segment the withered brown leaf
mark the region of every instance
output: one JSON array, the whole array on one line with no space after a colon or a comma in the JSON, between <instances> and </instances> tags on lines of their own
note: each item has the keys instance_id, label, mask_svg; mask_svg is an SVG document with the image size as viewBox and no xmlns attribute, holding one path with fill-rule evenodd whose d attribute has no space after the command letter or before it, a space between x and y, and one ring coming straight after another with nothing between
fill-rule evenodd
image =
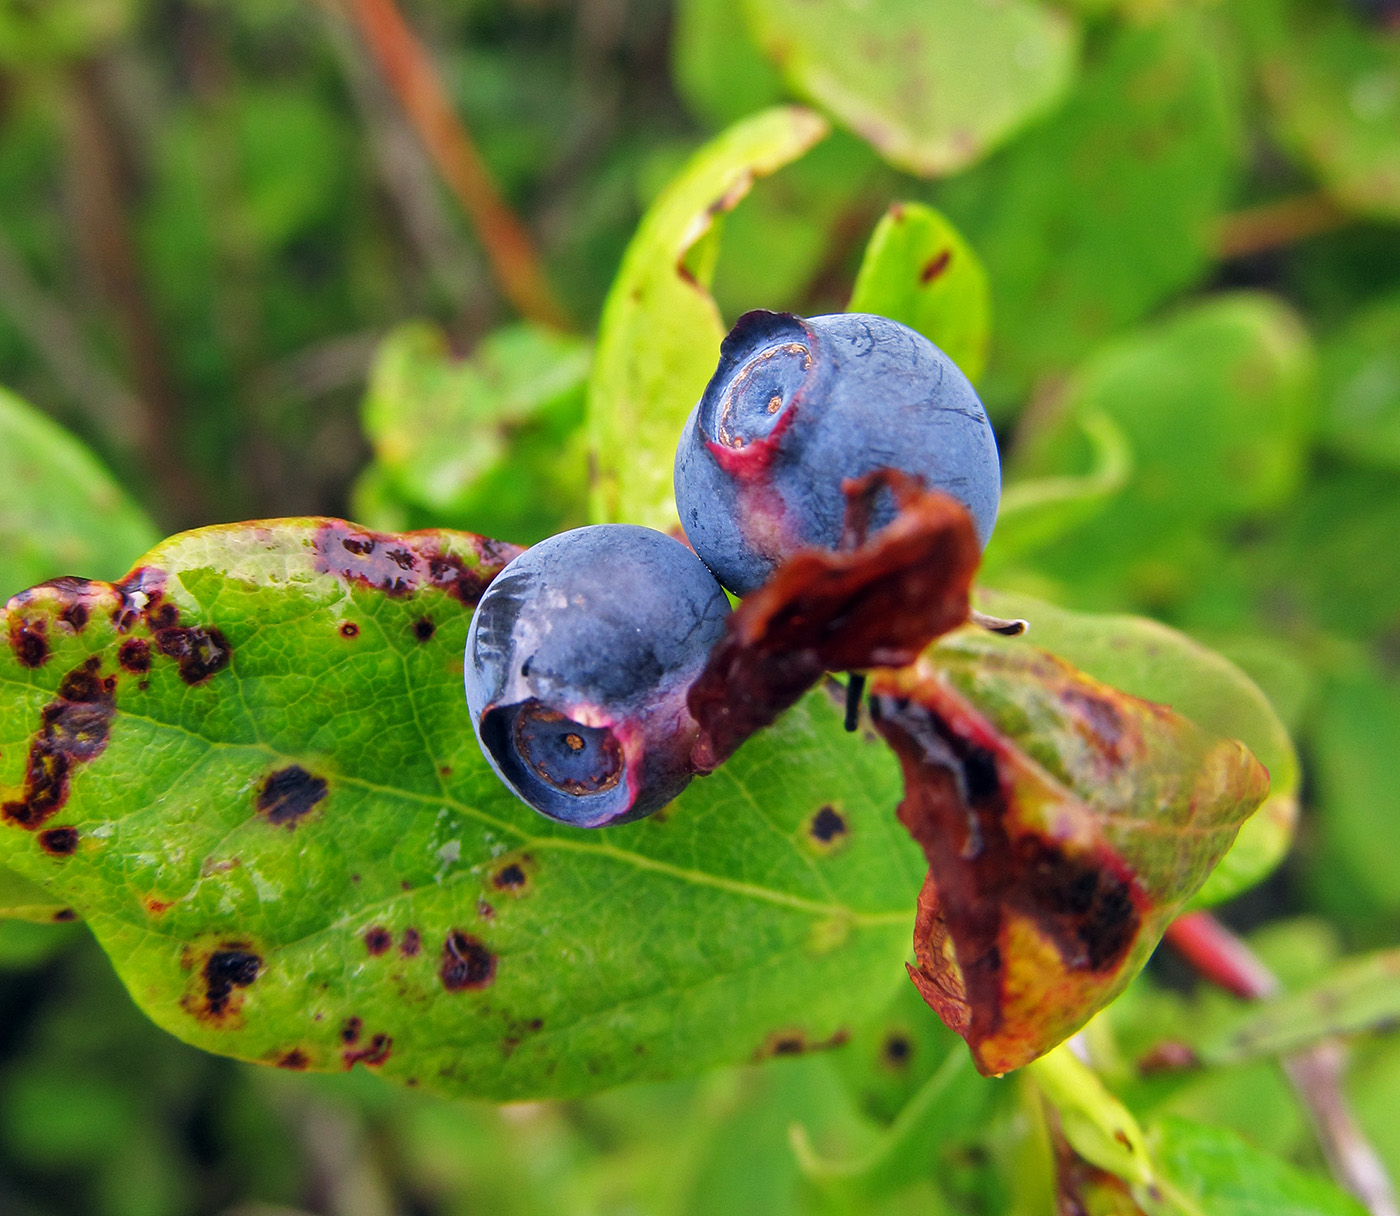
<instances>
[{"instance_id":1,"label":"withered brown leaf","mask_svg":"<svg viewBox=\"0 0 1400 1216\"><path fill-rule=\"evenodd\" d=\"M1164 930L1232 842L1239 827L1267 794L1268 774L1241 743L1212 736L1173 711L1109 688L1026 642L1001 640L967 630L952 635L912 667L872 674L872 717L901 760L906 792L898 816L925 851L930 871L919 900L911 976L930 1005L967 1040L980 1071L994 1075L1024 1065L1065 1039L1116 996L1145 962Z\"/></svg>"},{"instance_id":2,"label":"withered brown leaf","mask_svg":"<svg viewBox=\"0 0 1400 1216\"><path fill-rule=\"evenodd\" d=\"M971 518L961 504L944 494L922 490L915 479L891 470L882 470L846 483L848 510L845 543L840 551L807 549L783 564L769 582L745 600L730 618L727 635L714 650L705 670L690 690L689 706L701 730L692 758L698 770L709 771L730 757L744 740L771 723L828 672L908 665L934 639L968 619L970 585L981 556ZM890 524L866 540L870 515L877 495L886 488L893 492L899 512Z\"/></svg>"}]
</instances>

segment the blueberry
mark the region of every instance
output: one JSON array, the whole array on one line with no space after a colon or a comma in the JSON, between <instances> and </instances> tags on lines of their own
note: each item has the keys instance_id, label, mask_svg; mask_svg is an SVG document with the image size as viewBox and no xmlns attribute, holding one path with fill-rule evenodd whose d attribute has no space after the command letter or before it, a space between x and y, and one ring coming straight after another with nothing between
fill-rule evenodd
<instances>
[{"instance_id":1,"label":"blueberry","mask_svg":"<svg viewBox=\"0 0 1400 1216\"><path fill-rule=\"evenodd\" d=\"M466 696L477 738L494 771L524 801L547 816L582 828L630 821L656 811L680 793L692 776L690 755L698 730L686 704L687 691L725 629L729 603L713 576L687 547L659 532L631 525L598 525L565 532L537 544L510 562L482 596L468 632L465 667Z\"/></svg>"},{"instance_id":2,"label":"blueberry","mask_svg":"<svg viewBox=\"0 0 1400 1216\"><path fill-rule=\"evenodd\" d=\"M742 317L724 341L718 367L682 434L675 463L675 493L682 524L695 550L729 590L744 596L765 582L779 563L803 546L835 548L841 540L846 504L841 481L885 467L903 470L964 503L984 547L991 533L1000 497L1000 471L995 439L984 409L970 383L951 360L920 334L888 318L860 313L806 318L757 310ZM878 508L873 524L881 527L894 515L892 502Z\"/></svg>"}]
</instances>

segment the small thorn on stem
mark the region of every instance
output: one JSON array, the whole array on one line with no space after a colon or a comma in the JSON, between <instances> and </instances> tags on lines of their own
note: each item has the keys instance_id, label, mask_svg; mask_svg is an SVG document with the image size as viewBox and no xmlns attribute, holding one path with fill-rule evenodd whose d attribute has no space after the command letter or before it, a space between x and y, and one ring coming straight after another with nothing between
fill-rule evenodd
<instances>
[{"instance_id":1,"label":"small thorn on stem","mask_svg":"<svg viewBox=\"0 0 1400 1216\"><path fill-rule=\"evenodd\" d=\"M846 688L846 704L844 725L846 732L854 732L858 729L860 705L866 686L866 675L852 672L849 676Z\"/></svg>"},{"instance_id":2,"label":"small thorn on stem","mask_svg":"<svg viewBox=\"0 0 1400 1216\"><path fill-rule=\"evenodd\" d=\"M1010 619L996 617L971 609L968 614L971 622L991 632L1008 637L1021 636L1029 630L1029 622L1023 619Z\"/></svg>"}]
</instances>

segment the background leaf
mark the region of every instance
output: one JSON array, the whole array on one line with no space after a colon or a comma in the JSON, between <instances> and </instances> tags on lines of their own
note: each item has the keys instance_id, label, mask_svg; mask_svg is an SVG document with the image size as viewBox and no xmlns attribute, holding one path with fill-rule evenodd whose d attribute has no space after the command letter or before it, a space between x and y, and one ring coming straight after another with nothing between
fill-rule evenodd
<instances>
[{"instance_id":1,"label":"background leaf","mask_svg":"<svg viewBox=\"0 0 1400 1216\"><path fill-rule=\"evenodd\" d=\"M154 526L87 449L63 429L0 388L0 593L6 596L31 584L62 575L80 573L98 577L116 577L157 540Z\"/></svg>"},{"instance_id":2,"label":"background leaf","mask_svg":"<svg viewBox=\"0 0 1400 1216\"><path fill-rule=\"evenodd\" d=\"M1178 1118L1167 1117L1150 1130L1149 1139L1163 1171L1176 1192L1212 1216L1253 1216L1264 1211L1282 1216L1363 1216L1364 1207L1325 1178L1304 1172L1256 1148L1232 1132Z\"/></svg>"},{"instance_id":3,"label":"background leaf","mask_svg":"<svg viewBox=\"0 0 1400 1216\"><path fill-rule=\"evenodd\" d=\"M1253 2L1241 6L1255 46L1257 69L1280 138L1320 177L1325 187L1347 207L1390 219L1400 217L1400 44L1392 34L1365 26L1354 8L1286 0L1279 4Z\"/></svg>"},{"instance_id":4,"label":"background leaf","mask_svg":"<svg viewBox=\"0 0 1400 1216\"><path fill-rule=\"evenodd\" d=\"M405 326L386 339L377 354L364 405L365 430L375 449L376 463L362 476L370 481L362 496L362 518L373 525L398 502L410 526L471 522L482 531L528 544L585 521L586 445L582 431L585 383L591 356L588 344L577 338L524 323L494 331L466 361L452 358L442 332L421 324ZM389 503L380 508L374 496L387 496Z\"/></svg>"},{"instance_id":5,"label":"background leaf","mask_svg":"<svg viewBox=\"0 0 1400 1216\"><path fill-rule=\"evenodd\" d=\"M1230 1063L1261 1056L1282 1057L1333 1035L1352 1035L1393 1026L1400 1017L1400 950L1389 950L1343 961L1321 980L1245 1012L1234 1024L1201 1040L1196 1052L1206 1063Z\"/></svg>"},{"instance_id":6,"label":"background leaf","mask_svg":"<svg viewBox=\"0 0 1400 1216\"><path fill-rule=\"evenodd\" d=\"M1012 465L1017 478L1071 472L1082 466L1082 417L1099 413L1110 417L1122 430L1135 458L1132 478L1114 504L1111 521L1099 517L1036 555L1035 564L1074 586L1077 601L1112 606L1169 606L1212 578L1213 552L1208 539L1230 522L1275 510L1299 487L1312 420L1312 348L1295 315L1279 301L1265 296L1243 294L1216 298L1106 348L1081 369L1063 395L1027 418Z\"/></svg>"},{"instance_id":7,"label":"background leaf","mask_svg":"<svg viewBox=\"0 0 1400 1216\"><path fill-rule=\"evenodd\" d=\"M987 386L990 408L1003 415L1017 405L1035 377L1068 370L1100 340L1129 324L1201 276L1209 263L1209 223L1228 198L1240 161L1239 111L1229 60L1209 17L1193 7L1184 5L1112 28L1086 67L1084 79L1059 110L981 167L940 187L933 198L971 242L988 267L997 314L997 334Z\"/></svg>"},{"instance_id":8,"label":"background leaf","mask_svg":"<svg viewBox=\"0 0 1400 1216\"><path fill-rule=\"evenodd\" d=\"M676 83L690 109L715 128L727 126L749 114L782 101L784 87L776 68L767 61L747 33L742 0L679 0L676 11L676 27L672 43L673 70Z\"/></svg>"},{"instance_id":9,"label":"background leaf","mask_svg":"<svg viewBox=\"0 0 1400 1216\"><path fill-rule=\"evenodd\" d=\"M744 0L749 22L759 43L793 87L873 145L891 164L924 177L948 173L975 161L1019 126L1054 104L1069 82L1075 65L1076 37L1070 24L1050 9L1022 0L882 0L858 5L847 0Z\"/></svg>"}]
</instances>

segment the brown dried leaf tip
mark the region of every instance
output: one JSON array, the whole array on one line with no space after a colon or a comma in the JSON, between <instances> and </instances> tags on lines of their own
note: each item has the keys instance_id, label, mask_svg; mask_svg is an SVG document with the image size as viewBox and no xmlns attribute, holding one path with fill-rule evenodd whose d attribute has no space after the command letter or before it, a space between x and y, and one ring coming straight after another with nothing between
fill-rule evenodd
<instances>
[{"instance_id":1,"label":"brown dried leaf tip","mask_svg":"<svg viewBox=\"0 0 1400 1216\"><path fill-rule=\"evenodd\" d=\"M981 556L971 518L961 504L944 494L922 490L917 480L895 470L880 470L843 484L848 500L845 538L839 551L807 549L783 564L769 582L745 600L729 619L728 631L689 693L689 707L701 730L692 758L698 771L710 771L730 757L741 743L798 701L827 672L909 665L933 640L967 620L969 590ZM897 517L873 537L866 538L875 506L886 490L896 499Z\"/></svg>"},{"instance_id":2,"label":"brown dried leaf tip","mask_svg":"<svg viewBox=\"0 0 1400 1216\"><path fill-rule=\"evenodd\" d=\"M977 642L959 633L915 666L872 676L872 718L901 761L906 791L898 816L925 852L930 869L919 900L911 977L930 1006L968 1042L979 1070L991 1076L1022 1066L1066 1039L1116 996L1145 962L1166 926L1200 885L1267 792L1268 775L1241 743L1215 738L1169 710L1109 688L1024 643Z\"/></svg>"}]
</instances>

